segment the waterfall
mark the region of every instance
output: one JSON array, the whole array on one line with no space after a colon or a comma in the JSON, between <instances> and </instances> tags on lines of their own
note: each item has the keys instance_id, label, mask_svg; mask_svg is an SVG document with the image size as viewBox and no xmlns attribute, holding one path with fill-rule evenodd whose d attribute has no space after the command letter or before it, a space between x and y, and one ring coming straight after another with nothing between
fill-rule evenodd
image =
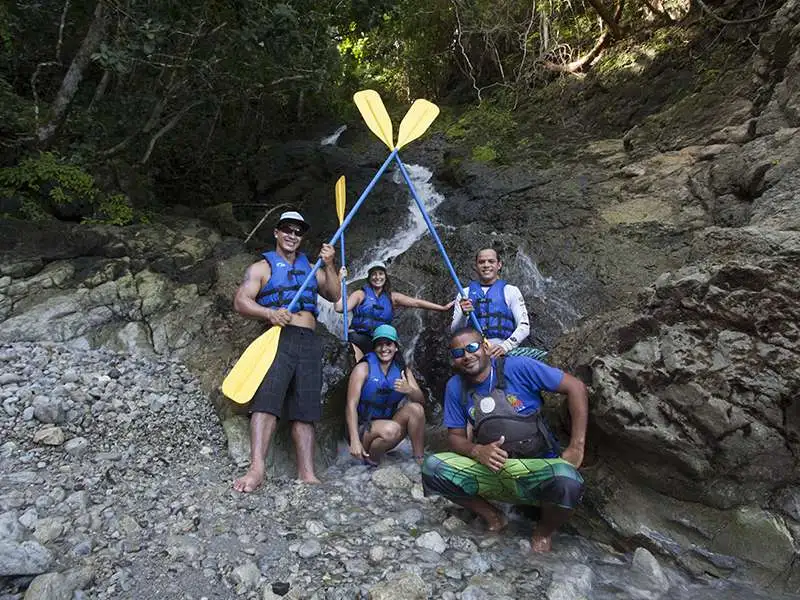
<instances>
[{"instance_id":1,"label":"waterfall","mask_svg":"<svg viewBox=\"0 0 800 600\"><path fill-rule=\"evenodd\" d=\"M347 125L343 125L336 129L334 133L321 139L320 144L321 146L332 145L336 145L337 142L342 133L347 130Z\"/></svg>"},{"instance_id":2,"label":"waterfall","mask_svg":"<svg viewBox=\"0 0 800 600\"><path fill-rule=\"evenodd\" d=\"M543 276L533 258L522 249L518 249L515 255L506 260L511 283L518 286L525 297L540 299L547 307L548 317L553 319L564 332L572 326L583 316L571 305L569 290L551 278ZM368 266L376 261L389 262L409 249L427 233L427 225L409 192L406 220L398 225L391 237L379 241L361 255L354 258L348 257L348 293L352 293L351 284L366 278ZM441 227L432 213L446 198L436 190L431 181L433 174L429 169L419 165L405 165L420 199L435 225ZM319 312L318 321L340 339L343 335L343 316L333 311L333 304L320 297L318 302ZM421 311L408 311L419 323L419 327L414 328L414 335L404 346L404 353L408 361L421 331L423 321ZM393 183L405 187L405 182L396 170L393 174ZM413 289L411 295L423 295L423 289Z\"/></svg>"},{"instance_id":3,"label":"waterfall","mask_svg":"<svg viewBox=\"0 0 800 600\"><path fill-rule=\"evenodd\" d=\"M427 226L409 191L406 221L400 224L390 238L379 241L355 260L348 257L348 293L351 292L350 283L366 278L369 264L377 261L388 262L405 252L427 232ZM445 198L434 187L431 181L433 174L429 169L418 165L405 165L419 197L429 215ZM318 319L334 336L343 337L343 316L333 311L333 305L321 297L318 302L319 312ZM393 175L393 182L405 188L406 185L399 172L395 171ZM406 346L406 352L413 348L414 344L410 342ZM435 221L431 214L431 220Z\"/></svg>"},{"instance_id":4,"label":"waterfall","mask_svg":"<svg viewBox=\"0 0 800 600\"><path fill-rule=\"evenodd\" d=\"M544 277L533 259L523 249L519 248L509 266L514 275L514 279L511 283L518 286L525 298L535 297L548 307L548 316L557 322L563 333L572 327L582 316L570 303L568 290L554 281L552 277Z\"/></svg>"}]
</instances>

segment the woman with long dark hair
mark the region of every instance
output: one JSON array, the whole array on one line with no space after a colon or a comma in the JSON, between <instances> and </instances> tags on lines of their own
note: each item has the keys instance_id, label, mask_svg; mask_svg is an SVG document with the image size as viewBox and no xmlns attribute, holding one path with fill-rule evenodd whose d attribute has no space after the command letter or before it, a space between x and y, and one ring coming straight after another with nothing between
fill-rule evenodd
<instances>
[{"instance_id":1,"label":"woman with long dark hair","mask_svg":"<svg viewBox=\"0 0 800 600\"><path fill-rule=\"evenodd\" d=\"M454 300L445 306L417 298L413 298L401 293L392 291L391 284L385 265L379 261L369 267L367 277L367 284L361 289L350 294L347 300L347 310L353 313L348 335L353 346L356 362L373 350L372 335L377 326L392 324L395 307L417 308L442 312L448 311L454 306ZM334 308L336 312L343 313L343 304L341 300L336 302Z\"/></svg>"},{"instance_id":2,"label":"woman with long dark hair","mask_svg":"<svg viewBox=\"0 0 800 600\"><path fill-rule=\"evenodd\" d=\"M374 351L368 353L355 367L350 375L347 394L346 421L351 455L370 464L377 465L385 452L392 449L409 434L414 458L421 463L424 447L425 412L423 406L424 396L410 368L406 367L402 360L397 332L391 325L382 324L376 328L373 335Z\"/></svg>"}]
</instances>

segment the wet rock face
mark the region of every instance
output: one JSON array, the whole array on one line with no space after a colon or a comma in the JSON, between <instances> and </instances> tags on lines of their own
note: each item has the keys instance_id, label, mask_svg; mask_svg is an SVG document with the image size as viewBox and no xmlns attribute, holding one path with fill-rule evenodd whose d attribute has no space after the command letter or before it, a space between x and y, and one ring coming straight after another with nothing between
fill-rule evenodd
<instances>
[{"instance_id":1,"label":"wet rock face","mask_svg":"<svg viewBox=\"0 0 800 600\"><path fill-rule=\"evenodd\" d=\"M800 267L787 256L750 263L730 263L705 271L693 268L662 276L648 291L641 317L626 327L655 330L653 335L636 339L635 343L619 344L618 354L596 358L591 364L595 421L609 448L618 448L621 453L635 451L640 458L631 466L650 486L677 498L723 508L759 501L777 487L794 480L798 443L796 392L800 383L797 322L800 317Z\"/></svg>"},{"instance_id":2,"label":"wet rock face","mask_svg":"<svg viewBox=\"0 0 800 600\"><path fill-rule=\"evenodd\" d=\"M0 401L11 399L22 409L14 414L0 409L0 598L130 600L142 598L286 598L315 600L365 598L407 599L508 598L612 598L622 600L667 597L676 600L693 600L724 596L733 600L784 600L780 595L733 583L696 581L642 549L626 554L578 536L558 532L550 556L531 556L529 539L534 524L512 511L504 534L488 533L478 519L443 498L423 495L420 470L407 444L386 456L378 469L351 460L343 444L333 464L318 471L322 485L302 485L291 477L272 476L253 494L237 494L229 487L239 468L225 455L223 430L196 377L175 358L145 358L98 350L73 350L61 344L0 344L0 366L17 377L0 384ZM26 411L45 388L62 400L68 414L63 426L69 438L61 447L39 443L34 436L41 423ZM779 540L761 525L760 515L743 512L724 540L733 549L745 539L740 533L757 536L759 553ZM67 449L72 440L82 440L83 454L77 457Z\"/></svg>"}]
</instances>

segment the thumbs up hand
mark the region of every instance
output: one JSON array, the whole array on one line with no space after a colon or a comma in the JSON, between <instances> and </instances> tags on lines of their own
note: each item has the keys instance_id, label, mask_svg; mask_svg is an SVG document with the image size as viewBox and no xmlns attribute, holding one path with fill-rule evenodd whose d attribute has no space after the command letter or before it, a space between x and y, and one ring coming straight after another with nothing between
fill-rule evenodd
<instances>
[{"instance_id":1,"label":"thumbs up hand","mask_svg":"<svg viewBox=\"0 0 800 600\"><path fill-rule=\"evenodd\" d=\"M409 394L413 389L406 376L405 371L402 371L399 379L394 379L393 386L394 390L404 394Z\"/></svg>"},{"instance_id":2,"label":"thumbs up hand","mask_svg":"<svg viewBox=\"0 0 800 600\"><path fill-rule=\"evenodd\" d=\"M505 443L505 438L501 435L499 439L488 444L482 445L478 444L474 446L473 457L479 462L495 472L499 471L504 465L508 457L507 452L500 447Z\"/></svg>"}]
</instances>

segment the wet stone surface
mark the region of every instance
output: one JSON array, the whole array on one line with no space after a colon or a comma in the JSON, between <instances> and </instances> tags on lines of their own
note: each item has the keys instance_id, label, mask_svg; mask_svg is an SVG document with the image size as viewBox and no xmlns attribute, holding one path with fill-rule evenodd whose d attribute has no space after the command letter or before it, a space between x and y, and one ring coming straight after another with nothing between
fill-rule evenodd
<instances>
[{"instance_id":1,"label":"wet stone surface","mask_svg":"<svg viewBox=\"0 0 800 600\"><path fill-rule=\"evenodd\" d=\"M240 495L230 488L237 471L226 454L223 431L199 384L178 361L150 360L101 351L72 350L57 344L13 344L0 347L0 463L0 599L20 599L271 598L349 599L354 598L444 598L462 600L485 598L545 598L552 600L586 598L777 598L774 594L748 589L729 581L697 582L641 548L634 554L621 554L608 547L565 533L556 535L552 555L531 555L528 540L533 523L512 510L509 529L501 535L490 534L465 511L443 499L422 497L419 469L404 444L377 469L352 463L344 447L319 486L304 485L287 478L270 480L254 494ZM36 434L56 419L65 439L55 445Z\"/></svg>"}]
</instances>

